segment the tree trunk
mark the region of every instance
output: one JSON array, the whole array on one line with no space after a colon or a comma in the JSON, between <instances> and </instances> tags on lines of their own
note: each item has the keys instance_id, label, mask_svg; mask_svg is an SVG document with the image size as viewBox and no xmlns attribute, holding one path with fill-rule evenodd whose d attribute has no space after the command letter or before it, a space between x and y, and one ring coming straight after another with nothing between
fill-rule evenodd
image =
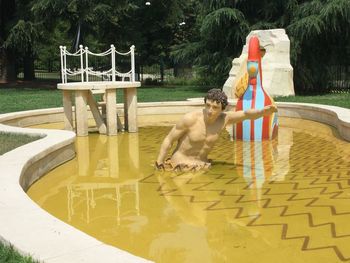
<instances>
[{"instance_id":1,"label":"tree trunk","mask_svg":"<svg viewBox=\"0 0 350 263\"><path fill-rule=\"evenodd\" d=\"M173 73L175 78L179 76L179 67L178 69L179 65L176 63L175 62L173 69Z\"/></svg>"},{"instance_id":2,"label":"tree trunk","mask_svg":"<svg viewBox=\"0 0 350 263\"><path fill-rule=\"evenodd\" d=\"M24 62L23 66L24 72L24 80L33 80L35 79L34 62L34 58L30 55L25 55L24 58Z\"/></svg>"},{"instance_id":3,"label":"tree trunk","mask_svg":"<svg viewBox=\"0 0 350 263\"><path fill-rule=\"evenodd\" d=\"M16 79L15 61L13 53L9 50L0 48L0 83L6 83L11 81L15 81Z\"/></svg>"},{"instance_id":4,"label":"tree trunk","mask_svg":"<svg viewBox=\"0 0 350 263\"><path fill-rule=\"evenodd\" d=\"M164 78L164 62L162 57L161 56L160 63L160 69L161 81L163 84Z\"/></svg>"},{"instance_id":5,"label":"tree trunk","mask_svg":"<svg viewBox=\"0 0 350 263\"><path fill-rule=\"evenodd\" d=\"M50 58L48 61L48 72L51 72L49 73L53 72L53 62Z\"/></svg>"}]
</instances>

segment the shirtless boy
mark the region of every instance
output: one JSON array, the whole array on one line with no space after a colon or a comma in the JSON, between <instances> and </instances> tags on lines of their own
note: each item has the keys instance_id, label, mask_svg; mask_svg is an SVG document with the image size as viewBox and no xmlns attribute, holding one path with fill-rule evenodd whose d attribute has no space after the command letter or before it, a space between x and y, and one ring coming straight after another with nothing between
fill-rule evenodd
<instances>
[{"instance_id":1,"label":"shirtless boy","mask_svg":"<svg viewBox=\"0 0 350 263\"><path fill-rule=\"evenodd\" d=\"M244 111L237 111L223 112L228 104L226 94L219 89L210 89L204 99L205 107L203 110L195 111L185 114L183 118L176 124L165 138L161 146L159 154L155 164L157 169L194 170L198 170L204 168L209 168L211 164L207 158L209 153L217 140L221 131L228 125L248 119L256 119L273 113L277 111L276 106L272 105L267 106L260 110L251 109ZM169 150L175 141L177 141L177 145L170 159L165 160Z\"/></svg>"}]
</instances>

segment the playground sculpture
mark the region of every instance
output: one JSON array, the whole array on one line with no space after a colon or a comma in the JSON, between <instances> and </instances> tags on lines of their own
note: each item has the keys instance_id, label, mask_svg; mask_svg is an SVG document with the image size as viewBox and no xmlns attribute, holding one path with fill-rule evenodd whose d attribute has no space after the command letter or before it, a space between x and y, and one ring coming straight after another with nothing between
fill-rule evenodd
<instances>
[{"instance_id":1,"label":"playground sculpture","mask_svg":"<svg viewBox=\"0 0 350 263\"><path fill-rule=\"evenodd\" d=\"M247 71L238 82L236 88L235 93L238 98L236 107L236 111L245 111L249 109L261 110L268 105L273 105L274 101L267 93L264 89L262 83L263 73L262 75L261 58L261 51L258 37L252 36L250 39L249 44L247 66ZM253 141L271 140L276 137L278 130L278 124L277 113L274 112L270 115L266 115L261 118L246 120L234 124L233 136L236 140Z\"/></svg>"},{"instance_id":2,"label":"playground sculpture","mask_svg":"<svg viewBox=\"0 0 350 263\"><path fill-rule=\"evenodd\" d=\"M211 166L211 162L208 158L208 156L218 138L220 133L226 126L241 122L247 119L252 120L273 114L278 109L273 105L267 105L262 108L256 109L250 109L239 111L224 111L227 105L227 97L224 92L219 89L210 89L204 99L205 104L204 109L187 113L172 129L163 141L155 165L157 169L170 170L180 170L182 171L206 169ZM166 159L168 152L176 141L177 145L170 158Z\"/></svg>"},{"instance_id":3,"label":"playground sculpture","mask_svg":"<svg viewBox=\"0 0 350 263\"><path fill-rule=\"evenodd\" d=\"M239 57L234 58L232 62L232 66L227 79L224 84L223 89L229 100L234 100L238 98L235 94L235 89L237 82L247 70L246 66L247 64L249 41L252 36L255 36L259 38L260 46L266 51L262 60L262 67L264 72L264 76L262 83L266 92L271 96L295 96L293 78L293 68L290 62L290 40L284 29L269 29L267 30L255 30L250 32L246 38L246 42Z\"/></svg>"}]
</instances>

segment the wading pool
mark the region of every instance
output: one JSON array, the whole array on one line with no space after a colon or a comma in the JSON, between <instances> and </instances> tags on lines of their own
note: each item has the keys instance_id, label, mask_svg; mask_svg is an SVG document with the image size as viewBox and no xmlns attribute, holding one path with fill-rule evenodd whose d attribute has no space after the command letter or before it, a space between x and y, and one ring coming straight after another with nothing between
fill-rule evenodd
<instances>
[{"instance_id":1,"label":"wading pool","mask_svg":"<svg viewBox=\"0 0 350 263\"><path fill-rule=\"evenodd\" d=\"M338 262L350 259L350 154L350 143L339 138L337 131L329 126L312 121L281 117L278 139L270 142L256 143L231 141L229 132L223 132L209 157L214 161L210 171L194 172L165 172L155 171L154 164L161 143L171 126L141 126L138 133L123 133L110 137L94 134L76 139L76 157L48 173L30 187L27 193L38 205L56 217L107 244L120 248L138 256L158 262L258 262Z\"/></svg>"}]
</instances>

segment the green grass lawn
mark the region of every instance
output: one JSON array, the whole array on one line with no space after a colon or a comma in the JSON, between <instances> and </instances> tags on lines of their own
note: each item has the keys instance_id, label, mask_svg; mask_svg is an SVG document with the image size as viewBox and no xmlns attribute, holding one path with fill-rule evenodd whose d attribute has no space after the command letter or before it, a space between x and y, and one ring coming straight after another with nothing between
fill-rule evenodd
<instances>
[{"instance_id":1,"label":"green grass lawn","mask_svg":"<svg viewBox=\"0 0 350 263\"><path fill-rule=\"evenodd\" d=\"M25 88L8 87L4 88L0 88L0 114L4 113L36 109L58 107L62 107L62 92L54 88L38 88L30 86ZM142 87L138 89L138 102L176 101L186 100L188 98L199 97L203 97L209 88L205 87L191 86L168 86L164 87ZM117 102L123 102L123 92L117 92Z\"/></svg>"},{"instance_id":2,"label":"green grass lawn","mask_svg":"<svg viewBox=\"0 0 350 263\"><path fill-rule=\"evenodd\" d=\"M4 132L0 132L0 155L1 155L11 150L23 145L39 139L43 137L38 136L34 136L23 134Z\"/></svg>"},{"instance_id":3,"label":"green grass lawn","mask_svg":"<svg viewBox=\"0 0 350 263\"><path fill-rule=\"evenodd\" d=\"M350 108L350 93L332 93L330 94L317 95L309 96L295 96L281 97L277 97L276 96L275 101L282 102L289 102L310 103L319 104L332 105L346 108Z\"/></svg>"},{"instance_id":4,"label":"green grass lawn","mask_svg":"<svg viewBox=\"0 0 350 263\"><path fill-rule=\"evenodd\" d=\"M35 82L30 84L24 84L11 87L7 86L0 86L0 114L11 112L45 108L60 107L62 106L62 96L61 91L56 89L56 83ZM193 86L158 86L154 87L144 87L138 88L138 102L180 101L190 98L203 97L210 88L211 87ZM291 102L297 102L323 104L350 108L350 93L337 93L329 94L309 96L299 96L279 97L275 98L276 101ZM117 102L123 102L123 92L117 92Z\"/></svg>"},{"instance_id":5,"label":"green grass lawn","mask_svg":"<svg viewBox=\"0 0 350 263\"><path fill-rule=\"evenodd\" d=\"M18 253L13 247L4 245L0 241L0 262L3 263L38 263L38 261L36 261L30 257L28 256L23 256Z\"/></svg>"}]
</instances>

